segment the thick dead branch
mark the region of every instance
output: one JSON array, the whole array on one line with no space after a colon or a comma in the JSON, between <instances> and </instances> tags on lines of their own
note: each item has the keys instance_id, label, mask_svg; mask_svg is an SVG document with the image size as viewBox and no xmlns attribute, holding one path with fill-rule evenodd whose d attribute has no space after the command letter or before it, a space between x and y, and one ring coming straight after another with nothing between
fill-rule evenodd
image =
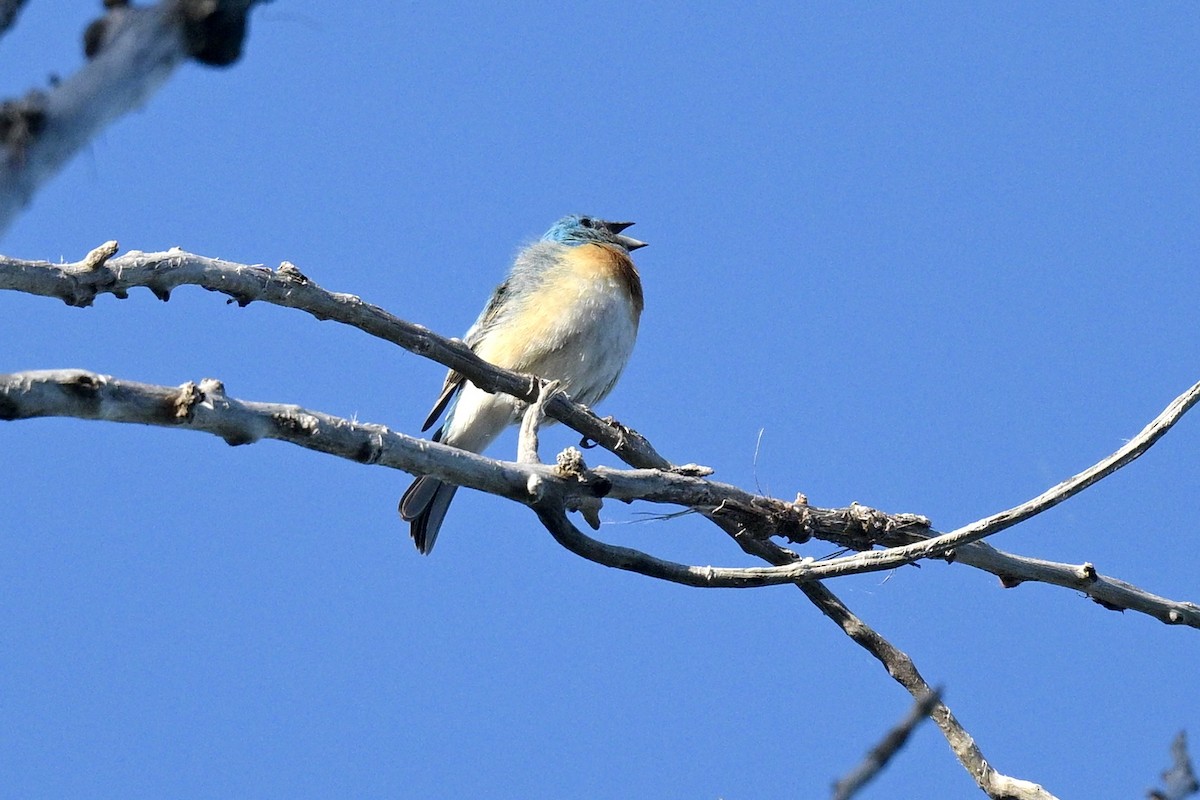
<instances>
[{"instance_id":1,"label":"thick dead branch","mask_svg":"<svg viewBox=\"0 0 1200 800\"><path fill-rule=\"evenodd\" d=\"M20 100L5 102L0 110L0 235L7 229L41 186L53 177L74 155L115 119L143 105L179 64L191 57L208 64L230 64L241 51L248 9L260 0L165 0L151 7L126 8L118 3L88 29L85 44L91 59L81 70L48 91L32 91Z\"/></svg>"},{"instance_id":2,"label":"thick dead branch","mask_svg":"<svg viewBox=\"0 0 1200 800\"><path fill-rule=\"evenodd\" d=\"M226 395L222 382L210 379L171 387L125 381L80 370L53 370L0 375L0 421L60 416L188 429L210 433L235 446L273 439L365 464L377 464L418 474L430 474L461 485L520 501L527 497L527 485L534 480L555 480L553 468L540 464L520 465L495 460L389 430L385 426L357 422L292 405L244 401Z\"/></svg>"}]
</instances>

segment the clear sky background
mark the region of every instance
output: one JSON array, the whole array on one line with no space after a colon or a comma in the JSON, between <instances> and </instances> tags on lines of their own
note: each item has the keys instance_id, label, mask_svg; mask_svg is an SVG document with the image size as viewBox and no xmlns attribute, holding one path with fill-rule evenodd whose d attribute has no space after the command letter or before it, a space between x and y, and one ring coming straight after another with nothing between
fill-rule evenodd
<instances>
[{"instance_id":1,"label":"clear sky background","mask_svg":"<svg viewBox=\"0 0 1200 800\"><path fill-rule=\"evenodd\" d=\"M1027 499L1116 449L1200 376L1197 269L1200 210L1200 11L1194 3L1120 4L740 4L730 10L648 3L608 6L279 1L256 11L245 60L225 72L187 65L144 108L109 129L38 197L0 246L9 256L75 260L108 238L131 250L184 249L247 263L291 262L324 287L352 293L449 336L463 333L518 250L569 211L636 220L647 305L635 354L618 387L599 409L641 430L668 459L712 465L718 479L786 498L927 514L943 531ZM911 699L793 588L697 591L597 567L562 551L520 505L460 492L432 557L418 556L394 510L409 477L268 442L235 449L208 435L65 419L0 424L0 797L224 797L820 798L907 709ZM1030 584L1010 590L966 567L934 563L832 583L848 605L913 658L998 768L1068 797L1140 797L1167 765L1169 741L1183 727L1200 743L1197 631L1105 610L1070 590ZM367 335L278 307L226 305L223 297L185 287L163 305L145 290L83 310L13 292L0 296L1 371L72 366L163 385L216 376L239 398L288 402L416 433L439 388L444 369ZM1097 568L1170 598L1200 600L1196 538L1200 418L1187 418L1144 458L1076 499L991 541L1003 549ZM0 95L12 97L80 66L79 35L100 4L33 1L0 45ZM607 505L602 537L691 563L747 564L725 535L698 519L648 520L661 507ZM863 798L982 796L929 724ZM579 438L557 429L543 438L546 457ZM511 435L491 452L512 458Z\"/></svg>"}]
</instances>

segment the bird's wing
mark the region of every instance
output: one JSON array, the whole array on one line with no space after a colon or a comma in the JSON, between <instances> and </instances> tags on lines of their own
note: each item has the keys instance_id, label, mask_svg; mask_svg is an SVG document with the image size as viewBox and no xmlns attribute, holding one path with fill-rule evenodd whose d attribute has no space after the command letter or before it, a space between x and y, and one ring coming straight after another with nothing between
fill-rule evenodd
<instances>
[{"instance_id":1,"label":"bird's wing","mask_svg":"<svg viewBox=\"0 0 1200 800\"><path fill-rule=\"evenodd\" d=\"M505 306L509 291L508 280L495 289L483 311L464 336L463 342L473 350L485 336ZM438 398L422 426L422 431L428 431L450 404L465 382L465 377L451 368L447 374Z\"/></svg>"},{"instance_id":2,"label":"bird's wing","mask_svg":"<svg viewBox=\"0 0 1200 800\"><path fill-rule=\"evenodd\" d=\"M433 426L449 404L457 392L461 390L465 378L454 370L450 370L446 378L441 393L423 424L421 431L426 431Z\"/></svg>"}]
</instances>

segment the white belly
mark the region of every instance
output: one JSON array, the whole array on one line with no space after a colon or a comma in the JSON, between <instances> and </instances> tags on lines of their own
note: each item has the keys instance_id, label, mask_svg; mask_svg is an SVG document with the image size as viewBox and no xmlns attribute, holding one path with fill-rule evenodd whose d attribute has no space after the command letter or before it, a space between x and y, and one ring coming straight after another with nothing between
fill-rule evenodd
<instances>
[{"instance_id":1,"label":"white belly","mask_svg":"<svg viewBox=\"0 0 1200 800\"><path fill-rule=\"evenodd\" d=\"M551 314L548 308L535 307L540 298L529 298L529 309L520 315L523 324L508 326L491 334L475 348L481 358L505 367L534 374L544 379L559 381L561 389L578 402L591 406L599 402L611 391L633 351L637 330L637 314L626 294L611 276L590 276L584 280L574 280L573 302ZM443 442L480 453L508 426L516 422L525 404L506 394L489 394L466 382L456 403Z\"/></svg>"}]
</instances>

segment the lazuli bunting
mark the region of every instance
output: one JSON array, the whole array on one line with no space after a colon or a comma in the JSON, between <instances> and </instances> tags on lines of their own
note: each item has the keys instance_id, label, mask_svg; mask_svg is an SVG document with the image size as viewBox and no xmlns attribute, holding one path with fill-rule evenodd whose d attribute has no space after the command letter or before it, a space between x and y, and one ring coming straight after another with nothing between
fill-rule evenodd
<instances>
[{"instance_id":1,"label":"lazuli bunting","mask_svg":"<svg viewBox=\"0 0 1200 800\"><path fill-rule=\"evenodd\" d=\"M542 238L519 253L505 281L497 287L480 316L464 336L464 342L483 359L498 366L559 382L560 388L581 404L590 405L602 400L614 386L633 349L643 304L641 281L629 253L647 244L621 233L634 223L605 221L591 216L571 215L558 220ZM481 452L508 426L517 422L525 403L505 394L484 392L451 369L422 430L428 430L448 406L447 416L432 440L473 452ZM420 553L430 553L457 487L427 475L415 479L398 504L401 517L411 523L411 535Z\"/></svg>"}]
</instances>

